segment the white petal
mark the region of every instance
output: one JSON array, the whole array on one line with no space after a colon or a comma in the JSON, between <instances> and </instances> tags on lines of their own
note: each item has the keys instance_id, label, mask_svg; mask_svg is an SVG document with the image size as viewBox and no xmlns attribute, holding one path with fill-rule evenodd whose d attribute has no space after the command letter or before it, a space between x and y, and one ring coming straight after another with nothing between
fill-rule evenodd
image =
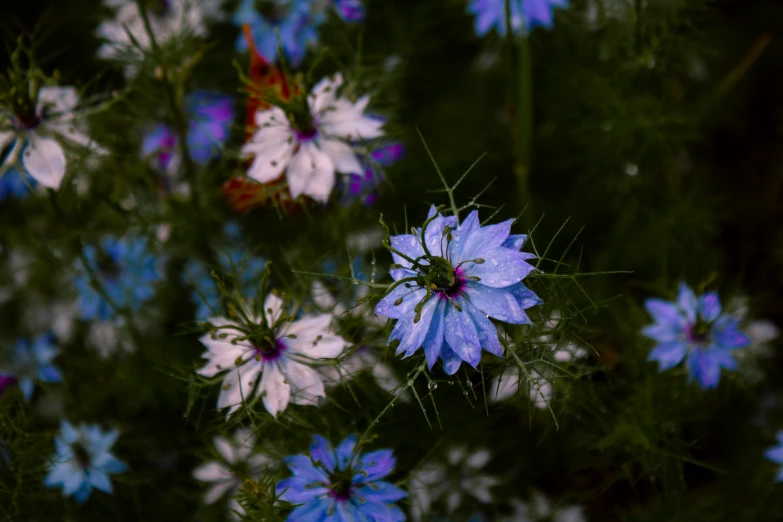
<instances>
[{"instance_id":1,"label":"white petal","mask_svg":"<svg viewBox=\"0 0 783 522\"><path fill-rule=\"evenodd\" d=\"M37 108L40 112L45 106L49 108L58 115L58 119L69 118L71 113L78 103L78 95L73 87L44 87L39 90Z\"/></svg>"},{"instance_id":2,"label":"white petal","mask_svg":"<svg viewBox=\"0 0 783 522\"><path fill-rule=\"evenodd\" d=\"M289 167L295 146L294 143L283 142L283 143L271 145L262 149L258 148L256 155L248 171L248 176L253 179L261 183L266 183L280 177L285 169ZM254 151L248 144L241 149L243 154Z\"/></svg>"},{"instance_id":3,"label":"white petal","mask_svg":"<svg viewBox=\"0 0 783 522\"><path fill-rule=\"evenodd\" d=\"M367 102L367 97L355 104L343 99L337 100L333 105L333 109L323 115L319 124L319 128L324 134L337 137L351 141L373 139L382 135L381 129L384 124L381 120L364 116L363 109Z\"/></svg>"},{"instance_id":4,"label":"white petal","mask_svg":"<svg viewBox=\"0 0 783 522\"><path fill-rule=\"evenodd\" d=\"M505 400L517 394L519 387L520 377L519 372L515 369L511 369L511 370L504 372L500 377L493 380L490 390L490 399L493 401L500 401Z\"/></svg>"},{"instance_id":5,"label":"white petal","mask_svg":"<svg viewBox=\"0 0 783 522\"><path fill-rule=\"evenodd\" d=\"M231 472L223 465L215 461L211 461L201 465L194 469L193 475L197 480L205 482L213 482L222 481L231 478L232 476Z\"/></svg>"},{"instance_id":6,"label":"white petal","mask_svg":"<svg viewBox=\"0 0 783 522\"><path fill-rule=\"evenodd\" d=\"M62 147L56 140L42 137L31 131L28 135L28 142L23 154L23 163L26 170L43 186L54 189L58 188L65 174L66 160Z\"/></svg>"},{"instance_id":7,"label":"white petal","mask_svg":"<svg viewBox=\"0 0 783 522\"><path fill-rule=\"evenodd\" d=\"M336 300L321 281L316 280L312 284L312 290L313 300L319 308L325 311L332 311L336 304Z\"/></svg>"},{"instance_id":8,"label":"white petal","mask_svg":"<svg viewBox=\"0 0 783 522\"><path fill-rule=\"evenodd\" d=\"M263 396L263 402L265 407L269 413L276 417L279 412L283 411L287 407L290 397L290 386L283 374L279 371L278 364L266 364L264 369L259 387L259 391Z\"/></svg>"},{"instance_id":9,"label":"white petal","mask_svg":"<svg viewBox=\"0 0 783 522\"><path fill-rule=\"evenodd\" d=\"M237 485L235 481L226 480L226 481L217 483L208 490L204 496L204 500L205 504L213 504L225 495Z\"/></svg>"},{"instance_id":10,"label":"white petal","mask_svg":"<svg viewBox=\"0 0 783 522\"><path fill-rule=\"evenodd\" d=\"M230 441L224 437L220 436L216 436L213 440L216 449L221 456L230 464L232 464L236 461L235 456L235 451L234 447Z\"/></svg>"},{"instance_id":11,"label":"white petal","mask_svg":"<svg viewBox=\"0 0 783 522\"><path fill-rule=\"evenodd\" d=\"M316 316L307 316L290 324L285 331L286 335L296 335L295 339L286 339L285 343L293 353L312 359L326 359L335 358L340 355L347 345L346 341L340 337L333 334L331 328L332 315L326 314L320 314Z\"/></svg>"},{"instance_id":12,"label":"white petal","mask_svg":"<svg viewBox=\"0 0 783 522\"><path fill-rule=\"evenodd\" d=\"M333 78L323 78L312 90L309 96L309 104L312 113L319 114L331 106L335 99L337 91L343 84L343 79L341 73L337 73Z\"/></svg>"},{"instance_id":13,"label":"white petal","mask_svg":"<svg viewBox=\"0 0 783 522\"><path fill-rule=\"evenodd\" d=\"M265 299L263 312L270 328L280 317L283 310L283 300L278 296L273 293L269 293Z\"/></svg>"},{"instance_id":14,"label":"white petal","mask_svg":"<svg viewBox=\"0 0 783 522\"><path fill-rule=\"evenodd\" d=\"M202 337L201 342L207 346L209 351L205 352L202 356L208 360L207 364L196 372L205 377L212 377L223 371L236 369L236 361L246 355L248 348L244 346L232 345L231 343L218 340L213 340L208 333L206 336Z\"/></svg>"},{"instance_id":15,"label":"white petal","mask_svg":"<svg viewBox=\"0 0 783 522\"><path fill-rule=\"evenodd\" d=\"M281 371L290 382L291 386L292 402L299 404L316 405L316 398L325 396L324 386L319 374L313 369L305 365L288 359L281 367Z\"/></svg>"},{"instance_id":16,"label":"white petal","mask_svg":"<svg viewBox=\"0 0 783 522\"><path fill-rule=\"evenodd\" d=\"M483 468L490 459L491 455L489 451L485 449L477 451L468 457L465 461L465 465L475 470Z\"/></svg>"},{"instance_id":17,"label":"white petal","mask_svg":"<svg viewBox=\"0 0 783 522\"><path fill-rule=\"evenodd\" d=\"M335 183L335 174L334 165L329 156L317 148L313 142L303 143L291 159L287 171L287 178L291 195L295 198L302 194L307 195L320 202L327 202Z\"/></svg>"},{"instance_id":18,"label":"white petal","mask_svg":"<svg viewBox=\"0 0 783 522\"><path fill-rule=\"evenodd\" d=\"M221 389L218 401L217 408L220 409L230 407L228 414L229 415L241 405L243 400L244 389L240 389L239 381L240 377L240 373L237 369L233 369L227 373L221 385ZM244 400L248 400L247 395Z\"/></svg>"},{"instance_id":19,"label":"white petal","mask_svg":"<svg viewBox=\"0 0 783 522\"><path fill-rule=\"evenodd\" d=\"M318 146L323 152L329 156L338 172L361 175L364 170L358 160L352 148L344 142L332 139L318 139Z\"/></svg>"}]
</instances>

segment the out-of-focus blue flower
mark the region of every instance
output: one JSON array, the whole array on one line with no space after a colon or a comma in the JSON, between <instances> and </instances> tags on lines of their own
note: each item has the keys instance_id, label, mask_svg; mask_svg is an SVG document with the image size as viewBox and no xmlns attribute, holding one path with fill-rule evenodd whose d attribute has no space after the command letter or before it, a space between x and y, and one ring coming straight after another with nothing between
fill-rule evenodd
<instances>
[{"instance_id":1,"label":"out-of-focus blue flower","mask_svg":"<svg viewBox=\"0 0 783 522\"><path fill-rule=\"evenodd\" d=\"M286 458L285 462L293 476L278 483L275 489L280 498L298 506L290 514L287 520L293 522L307 520L327 522L351 522L361 520L372 522L396 522L405 520L405 514L394 504L407 496L405 492L383 479L392 472L396 461L391 450L378 450L363 455L356 448L357 440L355 436L349 436L334 449L325 438L315 434L312 441L309 455L301 454Z\"/></svg>"},{"instance_id":2,"label":"out-of-focus blue flower","mask_svg":"<svg viewBox=\"0 0 783 522\"><path fill-rule=\"evenodd\" d=\"M86 320L98 319L104 321L114 318L116 312L112 307L111 303L121 308L126 307L133 311L138 311L142 303L154 296L153 283L161 278L156 257L148 251L146 238L126 238L106 237L100 243L100 247L89 245L85 246L83 252L87 267L79 260L76 264L75 284L80 296L80 309L81 317ZM92 287L90 273L95 278L111 302L107 301L103 294Z\"/></svg>"},{"instance_id":3,"label":"out-of-focus blue flower","mask_svg":"<svg viewBox=\"0 0 783 522\"><path fill-rule=\"evenodd\" d=\"M249 256L241 244L241 231L238 224L231 222L224 227L224 234L228 239L228 249L217 253L218 266L216 267L222 278L228 276L231 282L239 285L240 292L245 299L253 298L257 294L260 279L266 267L266 259L258 257ZM192 297L197 306L196 317L200 319L207 318L217 313L220 309L220 293L216 281L211 274L211 270L200 261L192 259L185 266L184 274L185 282L192 284L194 288Z\"/></svg>"},{"instance_id":4,"label":"out-of-focus blue flower","mask_svg":"<svg viewBox=\"0 0 783 522\"><path fill-rule=\"evenodd\" d=\"M62 382L62 376L59 370L51 361L58 355L58 351L54 346L54 340L52 334L44 334L31 342L26 339L18 339L15 345L12 359L0 368L0 393L6 387L14 383L18 383L25 400L30 400L33 394L36 381L48 383L57 383Z\"/></svg>"},{"instance_id":5,"label":"out-of-focus blue flower","mask_svg":"<svg viewBox=\"0 0 783 522\"><path fill-rule=\"evenodd\" d=\"M278 45L277 32L280 37L280 43L286 56L293 66L297 66L303 59L308 45L317 42L318 37L317 28L325 19L323 9L318 9L314 2L310 0L242 0L233 18L234 24L238 26L249 25L258 51L266 60L273 62L277 61ZM236 49L241 52L248 50L248 44L243 33L237 38Z\"/></svg>"},{"instance_id":6,"label":"out-of-focus blue flower","mask_svg":"<svg viewBox=\"0 0 783 522\"><path fill-rule=\"evenodd\" d=\"M737 365L731 351L747 346L751 340L739 330L739 320L729 315L721 315L721 305L717 292L709 292L697 298L693 291L685 283L681 283L676 303L658 299L647 299L645 306L655 323L646 327L641 332L658 343L649 355L649 360L658 361L661 372L679 364L687 356L687 366L691 376L705 389L714 388L719 384L721 368L736 370Z\"/></svg>"},{"instance_id":7,"label":"out-of-focus blue flower","mask_svg":"<svg viewBox=\"0 0 783 522\"><path fill-rule=\"evenodd\" d=\"M0 203L11 197L20 198L25 196L29 193L31 188L37 187L37 182L26 172L21 172L17 169L11 168L4 174L0 176Z\"/></svg>"},{"instance_id":8,"label":"out-of-focus blue flower","mask_svg":"<svg viewBox=\"0 0 783 522\"><path fill-rule=\"evenodd\" d=\"M230 126L234 118L233 103L230 97L211 92L199 90L188 95L185 101L185 110L189 120L188 125L187 143L191 158L197 163L203 165L218 154L228 138ZM147 130L142 139L142 156L152 158L157 169L163 171L176 170L180 162L179 153L179 138L172 128L165 124L160 123Z\"/></svg>"},{"instance_id":9,"label":"out-of-focus blue flower","mask_svg":"<svg viewBox=\"0 0 783 522\"><path fill-rule=\"evenodd\" d=\"M422 346L430 369L440 356L447 374L454 375L463 360L475 368L481 359L482 348L500 357L503 350L495 327L489 318L512 324L532 324L524 310L541 303L540 299L520 282L535 268L526 261L536 256L520 251L527 235L510 235L511 220L499 224L481 227L475 210L459 226L455 217L443 217L432 207L423 231L416 228L416 234L391 236L391 250L394 261L400 268L391 269L394 287L376 306L375 313L398 320L388 341L400 341L396 352L408 357Z\"/></svg>"},{"instance_id":10,"label":"out-of-focus blue flower","mask_svg":"<svg viewBox=\"0 0 783 522\"><path fill-rule=\"evenodd\" d=\"M363 20L365 16L365 9L361 1L362 0L335 0L335 8L343 20L347 22L357 22Z\"/></svg>"},{"instance_id":11,"label":"out-of-focus blue flower","mask_svg":"<svg viewBox=\"0 0 783 522\"><path fill-rule=\"evenodd\" d=\"M764 453L765 458L779 465L780 466L776 477L776 482L783 482L783 431L779 431L776 435L776 437L778 444L766 450Z\"/></svg>"},{"instance_id":12,"label":"out-of-focus blue flower","mask_svg":"<svg viewBox=\"0 0 783 522\"><path fill-rule=\"evenodd\" d=\"M75 427L67 421L62 421L60 435L55 438L56 452L50 471L43 481L47 487L62 487L64 496L73 496L78 503L84 503L89 497L93 488L111 494L112 486L109 475L127 471L127 466L112 455L109 451L118 437L117 430L102 431L99 426L82 424Z\"/></svg>"},{"instance_id":13,"label":"out-of-focus blue flower","mask_svg":"<svg viewBox=\"0 0 783 522\"><path fill-rule=\"evenodd\" d=\"M510 0L511 12L511 23L512 31L516 34L524 34L537 26L552 27L554 20L554 7L568 7L568 0ZM472 0L469 6L469 11L475 15L475 32L482 37L494 28L502 35L506 35L506 0Z\"/></svg>"},{"instance_id":14,"label":"out-of-focus blue flower","mask_svg":"<svg viewBox=\"0 0 783 522\"><path fill-rule=\"evenodd\" d=\"M366 205L372 205L377 198L376 190L382 179L379 167L388 166L402 159L405 150L403 144L395 143L378 148L373 151L368 158L361 160L364 167L364 174L346 176L341 179L343 198L343 203L347 204L359 200Z\"/></svg>"}]
</instances>

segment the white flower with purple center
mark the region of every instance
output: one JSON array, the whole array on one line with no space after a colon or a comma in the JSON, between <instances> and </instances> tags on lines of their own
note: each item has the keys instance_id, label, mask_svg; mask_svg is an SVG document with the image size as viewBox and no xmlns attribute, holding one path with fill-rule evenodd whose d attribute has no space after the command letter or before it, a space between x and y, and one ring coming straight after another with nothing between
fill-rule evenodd
<instances>
[{"instance_id":1,"label":"white flower with purple center","mask_svg":"<svg viewBox=\"0 0 783 522\"><path fill-rule=\"evenodd\" d=\"M362 455L355 436L348 436L335 449L321 436L315 435L312 440L309 455L301 454L288 457L284 460L293 476L278 483L275 490L281 499L298 506L287 517L288 522L310 521L331 522L400 522L405 520L405 515L395 503L407 496L404 491L383 479L392 472L396 462L392 450L377 450Z\"/></svg>"},{"instance_id":2,"label":"white flower with purple center","mask_svg":"<svg viewBox=\"0 0 783 522\"><path fill-rule=\"evenodd\" d=\"M20 96L15 99L13 107L0 109L0 174L18 163L21 154L21 166L35 181L48 188L58 189L65 174L67 161L64 145L86 148L101 155L106 151L98 146L82 131L82 123L76 116L76 109L79 99L74 87L43 87L37 90L31 85L28 98Z\"/></svg>"},{"instance_id":3,"label":"white flower with purple center","mask_svg":"<svg viewBox=\"0 0 783 522\"><path fill-rule=\"evenodd\" d=\"M200 339L208 350L202 355L209 362L197 372L207 378L224 373L217 409L228 408L228 416L245 404L250 405L260 398L268 412L274 416L285 410L289 402L301 405L317 405L317 398L326 396L320 374L313 367L321 361L338 357L348 344L333 332L331 326L332 317L327 314L305 315L296 320L284 314L282 298L270 293L264 303L263 314L250 318L254 324L242 324L223 318L209 319L215 329Z\"/></svg>"},{"instance_id":4,"label":"white flower with purple center","mask_svg":"<svg viewBox=\"0 0 783 522\"><path fill-rule=\"evenodd\" d=\"M541 303L540 299L520 282L535 268L526 261L536 256L519 251L528 236L510 234L511 220L495 225L481 227L476 210L460 225L455 217L443 217L432 207L422 229L415 229L413 234L391 236L389 247L395 262L390 273L395 282L390 291L376 306L375 313L397 320L388 342L398 341L397 353L408 357L422 347L430 370L438 358L442 360L446 374L453 375L464 361L475 368L481 360L482 348L500 357L503 349L491 318L510 324L532 324L524 310Z\"/></svg>"},{"instance_id":5,"label":"white flower with purple center","mask_svg":"<svg viewBox=\"0 0 783 522\"><path fill-rule=\"evenodd\" d=\"M292 198L305 195L321 202L327 202L336 182L336 172L362 177L365 171L356 155L364 153L355 144L380 137L383 121L366 116L364 112L369 102L369 95L353 102L337 93L344 81L339 73L333 79L325 78L315 86L309 96L297 98L297 109L290 112L290 119L281 107L273 107L256 112L255 119L258 128L249 142L242 147L242 155L254 158L248 172L249 177L261 183L271 182L285 173Z\"/></svg>"},{"instance_id":6,"label":"white flower with purple center","mask_svg":"<svg viewBox=\"0 0 783 522\"><path fill-rule=\"evenodd\" d=\"M648 359L659 362L660 372L674 367L687 357L686 365L691 376L705 389L714 388L719 384L721 369L736 370L738 365L732 354L734 350L748 346L751 340L739 328L739 320L727 314L721 315L721 305L717 292L709 292L697 298L693 291L685 283L681 283L676 303L654 298L646 300L645 306L655 322L642 330L643 334L657 342Z\"/></svg>"},{"instance_id":7,"label":"white flower with purple center","mask_svg":"<svg viewBox=\"0 0 783 522\"><path fill-rule=\"evenodd\" d=\"M29 401L32 397L36 381L47 383L62 383L62 376L59 370L51 361L58 355L58 351L54 344L54 340L52 334L45 334L32 341L22 338L18 339L15 344L12 359L0 367L0 389L17 382L25 400Z\"/></svg>"},{"instance_id":8,"label":"white flower with purple center","mask_svg":"<svg viewBox=\"0 0 783 522\"><path fill-rule=\"evenodd\" d=\"M408 484L411 497L410 508L413 520L430 520L430 516L438 513L435 504L445 499L446 513L453 513L461 505L464 496L469 495L482 503L488 504L492 503L491 488L500 482L496 478L480 472L491 458L490 452L484 448L470 453L461 447L454 447L448 451L446 460L444 464L433 462L425 463L420 469L412 474Z\"/></svg>"},{"instance_id":9,"label":"white flower with purple center","mask_svg":"<svg viewBox=\"0 0 783 522\"><path fill-rule=\"evenodd\" d=\"M510 0L509 4L511 9L510 18L512 33L517 34L524 34L537 26L551 28L554 23L554 7L568 7L569 0ZM500 34L505 36L507 31L506 0L472 0L469 6L469 11L476 16L475 25L476 34L483 36L494 28Z\"/></svg>"},{"instance_id":10,"label":"white flower with purple center","mask_svg":"<svg viewBox=\"0 0 783 522\"><path fill-rule=\"evenodd\" d=\"M231 438L220 436L214 437L213 441L220 459L207 462L197 467L192 473L197 480L211 484L204 496L204 503L210 505L228 495L232 497L237 494L243 483L243 477L257 479L269 468L274 467L275 462L266 456L255 451L256 440L252 433L249 429L237 429ZM244 514L244 510L235 498L230 498L228 506L233 518L237 519L236 514Z\"/></svg>"}]
</instances>

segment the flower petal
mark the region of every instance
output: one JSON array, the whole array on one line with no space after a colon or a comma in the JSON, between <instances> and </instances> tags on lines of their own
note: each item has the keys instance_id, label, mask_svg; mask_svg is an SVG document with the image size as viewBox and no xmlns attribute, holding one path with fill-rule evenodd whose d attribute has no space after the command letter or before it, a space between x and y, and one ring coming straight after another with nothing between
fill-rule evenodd
<instances>
[{"instance_id":1,"label":"flower petal","mask_svg":"<svg viewBox=\"0 0 783 522\"><path fill-rule=\"evenodd\" d=\"M359 471L362 471L366 473L357 474L357 480L363 482L371 482L383 478L392 472L396 462L392 450L387 449L375 451L362 455L359 461L359 465L354 467Z\"/></svg>"},{"instance_id":2,"label":"flower petal","mask_svg":"<svg viewBox=\"0 0 783 522\"><path fill-rule=\"evenodd\" d=\"M325 397L325 389L319 373L308 366L299 363L289 359L279 365L281 373L286 377L290 384L290 400L296 404L305 405L317 405L316 399L319 397Z\"/></svg>"},{"instance_id":3,"label":"flower petal","mask_svg":"<svg viewBox=\"0 0 783 522\"><path fill-rule=\"evenodd\" d=\"M311 443L310 450L311 455L314 461L321 463L327 470L332 471L336 465L336 456L334 450L329 442L323 437L319 435L314 435Z\"/></svg>"},{"instance_id":4,"label":"flower petal","mask_svg":"<svg viewBox=\"0 0 783 522\"><path fill-rule=\"evenodd\" d=\"M24 166L31 176L43 186L55 189L59 188L65 173L66 161L65 155L61 146L56 140L40 136L32 131L28 136L28 141L23 153L23 162Z\"/></svg>"},{"instance_id":5,"label":"flower petal","mask_svg":"<svg viewBox=\"0 0 783 522\"><path fill-rule=\"evenodd\" d=\"M665 371L677 365L684 359L687 352L687 345L683 342L670 342L658 344L650 353L647 360L659 362L659 371Z\"/></svg>"},{"instance_id":6,"label":"flower petal","mask_svg":"<svg viewBox=\"0 0 783 522\"><path fill-rule=\"evenodd\" d=\"M327 202L335 184L335 167L329 156L317 148L313 142L308 142L300 145L299 149L292 158L287 169L287 178L291 195L294 199L303 194L323 203Z\"/></svg>"},{"instance_id":7,"label":"flower petal","mask_svg":"<svg viewBox=\"0 0 783 522\"><path fill-rule=\"evenodd\" d=\"M696 321L698 301L692 289L684 283L680 283L678 296L677 299L677 304L680 310L685 316L688 322L692 324Z\"/></svg>"},{"instance_id":8,"label":"flower petal","mask_svg":"<svg viewBox=\"0 0 783 522\"><path fill-rule=\"evenodd\" d=\"M321 151L327 155L331 160L335 169L339 172L349 174L360 174L365 171L360 164L352 148L347 144L341 141L332 139L318 139L317 144Z\"/></svg>"},{"instance_id":9,"label":"flower petal","mask_svg":"<svg viewBox=\"0 0 783 522\"><path fill-rule=\"evenodd\" d=\"M424 351L428 366L431 370L440 355L442 346L444 341L444 335L445 321L444 316L447 304L447 302L437 297L438 301L435 310L433 311L430 325L427 334L422 343L422 347Z\"/></svg>"},{"instance_id":10,"label":"flower petal","mask_svg":"<svg viewBox=\"0 0 783 522\"><path fill-rule=\"evenodd\" d=\"M479 284L495 288L505 288L519 282L534 270L533 266L526 262L527 257L525 253L501 247L491 250L484 250L480 257L485 260L482 264L467 263L462 267L464 276L480 277Z\"/></svg>"},{"instance_id":11,"label":"flower petal","mask_svg":"<svg viewBox=\"0 0 783 522\"><path fill-rule=\"evenodd\" d=\"M710 322L715 321L720 316L721 310L721 306L719 297L717 293L713 291L702 295L699 300L698 307L699 314L705 321Z\"/></svg>"},{"instance_id":12,"label":"flower petal","mask_svg":"<svg viewBox=\"0 0 783 522\"><path fill-rule=\"evenodd\" d=\"M448 344L461 359L475 368L480 361L481 355L481 348L476 328L469 314L465 311L458 311L455 306L451 305L446 307L445 318L445 338Z\"/></svg>"}]
</instances>

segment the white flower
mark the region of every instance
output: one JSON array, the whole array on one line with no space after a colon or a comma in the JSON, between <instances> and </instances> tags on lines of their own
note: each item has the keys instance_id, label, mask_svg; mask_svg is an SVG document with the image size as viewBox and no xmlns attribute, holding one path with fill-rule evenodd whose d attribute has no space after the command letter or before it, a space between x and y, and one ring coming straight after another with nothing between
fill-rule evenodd
<instances>
[{"instance_id":1,"label":"white flower","mask_svg":"<svg viewBox=\"0 0 783 522\"><path fill-rule=\"evenodd\" d=\"M504 517L499 520L503 522L585 522L586 519L580 506L553 507L548 498L539 492L534 492L532 500L528 503L522 501L517 499L511 501L513 508L513 514L508 517Z\"/></svg>"},{"instance_id":2,"label":"white flower","mask_svg":"<svg viewBox=\"0 0 783 522\"><path fill-rule=\"evenodd\" d=\"M148 7L146 11L151 31L157 43L162 44L186 30L198 36L206 35L205 19L219 13L212 4L220 4L215 0L204 0L205 7L198 0L159 0L154 8ZM97 34L106 41L99 49L98 54L100 58L111 59L124 52L141 53L136 45L146 50L151 48L151 41L135 0L103 0L106 6L117 9L114 19L103 22L98 28ZM135 75L135 67L126 67L126 76Z\"/></svg>"},{"instance_id":3,"label":"white flower","mask_svg":"<svg viewBox=\"0 0 783 522\"><path fill-rule=\"evenodd\" d=\"M409 482L410 506L412 518L417 521L422 519L424 515L433 515L432 505L440 499L445 497L448 513L455 511L460 504L464 493L469 494L481 502L487 504L492 502L491 488L499 482L496 478L478 473L490 459L490 452L484 449L468 454L464 448L456 447L450 450L447 455L447 465L441 465L433 463L426 464L419 470L413 473Z\"/></svg>"},{"instance_id":4,"label":"white flower","mask_svg":"<svg viewBox=\"0 0 783 522\"><path fill-rule=\"evenodd\" d=\"M307 98L307 108L312 118L312 129L297 129L280 107L274 107L258 111L254 117L258 129L242 149L243 156L255 156L247 175L260 183L267 183L279 177L285 172L291 196L295 198L304 194L318 201L326 202L335 184L336 172L359 175L363 173L363 169L356 156L354 146L350 143L380 137L383 122L363 115L369 101L369 96L362 97L355 103L337 95L337 91L344 81L339 73L333 79L325 78L317 84Z\"/></svg>"},{"instance_id":5,"label":"white flower","mask_svg":"<svg viewBox=\"0 0 783 522\"><path fill-rule=\"evenodd\" d=\"M553 388L548 379L535 370L529 370L529 380L525 378L517 367L511 367L493 380L490 389L490 400L494 402L506 400L518 394L520 383L527 387L530 399L534 406L540 409L545 409L551 406L553 397Z\"/></svg>"},{"instance_id":6,"label":"white flower","mask_svg":"<svg viewBox=\"0 0 783 522\"><path fill-rule=\"evenodd\" d=\"M549 343L556 361L565 363L586 357L588 353L585 348L570 340L553 340L553 334L539 335L539 341L543 343ZM554 333L557 328L562 318L559 310L553 310L546 324Z\"/></svg>"},{"instance_id":7,"label":"white flower","mask_svg":"<svg viewBox=\"0 0 783 522\"><path fill-rule=\"evenodd\" d=\"M211 505L228 494L235 496L242 485L242 478L237 475L237 471L245 472L253 479L258 479L266 469L274 466L275 462L263 455L254 451L256 440L249 429L238 429L230 439L218 435L213 440L217 451L222 459L207 462L197 467L193 472L194 477L198 480L212 484L204 495L204 502ZM234 519L238 518L237 513L244 514L244 510L236 499L232 498L229 502L228 507Z\"/></svg>"},{"instance_id":8,"label":"white flower","mask_svg":"<svg viewBox=\"0 0 783 522\"><path fill-rule=\"evenodd\" d=\"M25 115L10 114L10 122L4 122L0 113L0 151L11 145L10 151L3 162L1 172L15 164L21 153L23 168L42 186L55 189L59 188L65 173L66 165L66 156L60 141L65 140L75 145L89 148L96 152L105 153L105 151L93 143L91 139L78 128L78 123L74 118L74 110L78 103L78 95L73 87L43 87L38 90L34 113ZM4 123L9 123L10 130L6 130Z\"/></svg>"},{"instance_id":9,"label":"white flower","mask_svg":"<svg viewBox=\"0 0 783 522\"><path fill-rule=\"evenodd\" d=\"M116 319L104 321L96 320L91 321L89 327L86 339L88 344L96 349L101 357L105 359L114 353L122 351L126 352L130 352L134 351L134 346L131 335L126 329L126 322L123 316L118 316Z\"/></svg>"},{"instance_id":10,"label":"white flower","mask_svg":"<svg viewBox=\"0 0 783 522\"><path fill-rule=\"evenodd\" d=\"M302 405L316 405L318 397L325 397L324 386L320 374L310 366L320 359L333 359L341 354L347 343L332 332L330 325L332 318L329 314L307 315L293 322L282 321L283 300L273 294L269 294L264 304L265 319L270 328L264 335L267 339L257 343L243 338L237 328L238 324L224 318L212 318L209 322L220 329L214 334L206 334L200 341L209 349L202 356L210 361L197 372L207 378L226 371L217 405L218 409L229 408L228 415L234 412L245 402L250 402L255 397L261 397L268 412L275 416L286 408L289 402ZM256 322L261 323L260 318L255 317Z\"/></svg>"}]
</instances>

